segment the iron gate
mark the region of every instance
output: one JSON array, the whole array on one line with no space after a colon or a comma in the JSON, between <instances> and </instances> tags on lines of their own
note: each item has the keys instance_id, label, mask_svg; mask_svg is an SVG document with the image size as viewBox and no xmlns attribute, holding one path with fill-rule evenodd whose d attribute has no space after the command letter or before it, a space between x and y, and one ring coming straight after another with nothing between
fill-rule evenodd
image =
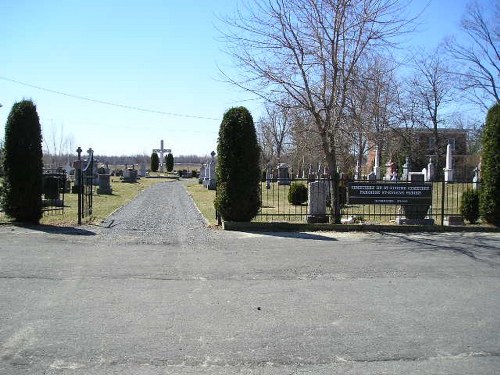
<instances>
[{"instance_id":1,"label":"iron gate","mask_svg":"<svg viewBox=\"0 0 500 375\"><path fill-rule=\"evenodd\" d=\"M86 161L81 161L81 154L82 150L79 146L77 150L78 156L78 160L76 164L76 182L78 186L78 224L80 225L83 217L88 217L92 215L93 196L94 160L92 147L88 151L88 157Z\"/></svg>"}]
</instances>

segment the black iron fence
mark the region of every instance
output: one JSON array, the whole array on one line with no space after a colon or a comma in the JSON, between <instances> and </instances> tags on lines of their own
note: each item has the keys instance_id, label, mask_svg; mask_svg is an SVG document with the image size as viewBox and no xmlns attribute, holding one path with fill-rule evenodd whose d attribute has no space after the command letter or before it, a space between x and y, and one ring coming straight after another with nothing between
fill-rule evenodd
<instances>
[{"instance_id":1,"label":"black iron fence","mask_svg":"<svg viewBox=\"0 0 500 375\"><path fill-rule=\"evenodd\" d=\"M42 210L44 215L52 214L56 213L57 214L63 213L65 205L64 201L65 199L65 193L69 192L69 186L65 170L61 169L44 169L42 176Z\"/></svg>"},{"instance_id":2,"label":"black iron fence","mask_svg":"<svg viewBox=\"0 0 500 375\"><path fill-rule=\"evenodd\" d=\"M443 181L421 182L389 181L364 181L340 180L339 197L341 217L341 222L348 223L390 224L411 216L417 211L424 210L422 218L426 220L432 219L436 224L441 225L451 216L461 216L460 206L463 192L469 189L478 189L478 184L471 181L457 181L449 182ZM327 222L331 215L331 207L332 185L330 180L325 178L313 181L306 179L294 179L278 181L261 182L261 208L257 217L256 221L279 222ZM296 185L301 185L307 189L307 198L301 201L293 201L297 189ZM363 194L355 196L361 189L366 188ZM354 198L366 197L366 199L354 199ZM357 185L358 191L352 188ZM326 220L321 220L324 214Z\"/></svg>"}]
</instances>

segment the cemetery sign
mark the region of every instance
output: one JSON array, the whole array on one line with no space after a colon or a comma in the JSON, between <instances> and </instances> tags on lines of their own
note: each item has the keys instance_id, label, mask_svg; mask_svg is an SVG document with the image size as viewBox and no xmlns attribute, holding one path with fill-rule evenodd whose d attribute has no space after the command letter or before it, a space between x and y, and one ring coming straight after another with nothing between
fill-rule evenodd
<instances>
[{"instance_id":1,"label":"cemetery sign","mask_svg":"<svg viewBox=\"0 0 500 375\"><path fill-rule=\"evenodd\" d=\"M348 204L381 204L414 205L432 205L432 184L420 183L403 183L389 182L385 183L369 182L350 182L348 185Z\"/></svg>"}]
</instances>

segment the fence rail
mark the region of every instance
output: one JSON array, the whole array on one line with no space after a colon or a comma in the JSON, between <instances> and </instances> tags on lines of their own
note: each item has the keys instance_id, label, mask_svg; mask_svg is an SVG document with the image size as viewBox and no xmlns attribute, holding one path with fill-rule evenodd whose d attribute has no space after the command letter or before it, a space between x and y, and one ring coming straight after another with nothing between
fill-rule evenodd
<instances>
[{"instance_id":1,"label":"fence rail","mask_svg":"<svg viewBox=\"0 0 500 375\"><path fill-rule=\"evenodd\" d=\"M272 222L306 222L309 211L309 199L301 204L290 204L288 197L292 183L306 185L311 200L315 200L315 196L321 192L317 190L318 183L312 185L308 179L294 179L284 183L275 182L261 182L261 208L256 219L257 221ZM349 223L354 222L362 222L374 224L387 224L405 216L404 209L407 204L373 204L354 204L349 202L348 185L351 181L340 181L341 221ZM464 190L477 188L477 184L469 181L458 181L452 182L435 181L426 183L432 187L432 193L429 198L429 208L425 216L426 219L433 219L436 224L442 225L447 216L461 215L460 208L461 198ZM326 215L330 214L331 181L327 179L321 179L327 191L326 204ZM371 181L377 183L391 185L389 181ZM400 181L396 184L412 184ZM419 204L409 203L416 206Z\"/></svg>"}]
</instances>

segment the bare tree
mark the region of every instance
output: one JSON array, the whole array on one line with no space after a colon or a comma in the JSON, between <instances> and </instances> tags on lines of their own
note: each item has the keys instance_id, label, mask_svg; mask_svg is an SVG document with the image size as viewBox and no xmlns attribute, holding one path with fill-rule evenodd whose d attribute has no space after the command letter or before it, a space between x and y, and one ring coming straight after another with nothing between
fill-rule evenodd
<instances>
[{"instance_id":1,"label":"bare tree","mask_svg":"<svg viewBox=\"0 0 500 375\"><path fill-rule=\"evenodd\" d=\"M293 123L291 117L291 110L285 106L278 106L272 103L269 103L265 105L266 111L265 115L259 121L257 125L261 143L264 153L270 161L279 163L283 153L290 144L291 131L293 126Z\"/></svg>"},{"instance_id":2,"label":"bare tree","mask_svg":"<svg viewBox=\"0 0 500 375\"><path fill-rule=\"evenodd\" d=\"M487 110L492 104L500 103L500 28L499 24L500 14L500 1L493 0L492 14L488 17L485 9L475 1L468 4L466 13L461 22L461 27L467 38L467 42L459 42L455 37L446 42L447 51L456 62L453 72L458 78L459 87L467 92L474 102Z\"/></svg>"},{"instance_id":3,"label":"bare tree","mask_svg":"<svg viewBox=\"0 0 500 375\"><path fill-rule=\"evenodd\" d=\"M422 53L422 57L416 60L415 67L416 72L412 82L413 95L417 101L417 104L420 108L422 115L422 125L432 130L433 138L433 143L431 147L436 158L436 166L438 171L442 170L443 146L439 131L445 121L445 115L443 109L453 99L453 87L451 78L447 67L442 59L439 49L427 55Z\"/></svg>"},{"instance_id":4,"label":"bare tree","mask_svg":"<svg viewBox=\"0 0 500 375\"><path fill-rule=\"evenodd\" d=\"M391 59L377 55L368 57L359 71L353 83L353 91L348 99L350 114L349 120L352 124L345 130L354 140L353 145L356 162L362 165L364 155L371 147L378 146L380 150L389 145L385 140L388 135L388 131L396 122L394 114L397 101L396 78L394 77L395 65ZM392 157L391 151L388 156Z\"/></svg>"},{"instance_id":5,"label":"bare tree","mask_svg":"<svg viewBox=\"0 0 500 375\"><path fill-rule=\"evenodd\" d=\"M60 124L58 128L52 121L51 126L43 128L43 135L44 153L47 164L53 167L57 167L61 166L68 161L70 156L74 153L74 143L72 135L67 136L64 132L64 125Z\"/></svg>"},{"instance_id":6,"label":"bare tree","mask_svg":"<svg viewBox=\"0 0 500 375\"><path fill-rule=\"evenodd\" d=\"M309 112L321 139L322 148L331 176L335 177L341 132L345 119L352 78L362 57L376 49L388 47L393 37L400 35L408 24L402 15L407 4L394 0L256 0L244 10L240 10L234 18L225 20L228 27L225 36L229 52L244 73L241 78L228 77L231 82L264 98L270 102L275 102L277 98L287 97L292 104ZM340 206L338 202L338 184L333 177L333 214L335 223L340 221Z\"/></svg>"}]
</instances>

